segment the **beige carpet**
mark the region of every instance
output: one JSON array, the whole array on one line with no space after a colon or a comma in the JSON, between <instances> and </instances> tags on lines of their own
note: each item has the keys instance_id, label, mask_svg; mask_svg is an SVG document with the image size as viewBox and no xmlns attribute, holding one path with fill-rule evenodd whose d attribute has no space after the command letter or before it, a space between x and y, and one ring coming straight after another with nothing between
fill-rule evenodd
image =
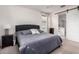
<instances>
[{"instance_id":1,"label":"beige carpet","mask_svg":"<svg viewBox=\"0 0 79 59\"><path fill-rule=\"evenodd\" d=\"M69 40L63 40L63 43L61 47L52 52L52 54L79 54L79 43L77 42L76 42Z\"/></svg>"},{"instance_id":2,"label":"beige carpet","mask_svg":"<svg viewBox=\"0 0 79 59\"><path fill-rule=\"evenodd\" d=\"M16 46L11 46L1 49L0 50L0 54L19 54L19 51L18 46L14 45Z\"/></svg>"}]
</instances>

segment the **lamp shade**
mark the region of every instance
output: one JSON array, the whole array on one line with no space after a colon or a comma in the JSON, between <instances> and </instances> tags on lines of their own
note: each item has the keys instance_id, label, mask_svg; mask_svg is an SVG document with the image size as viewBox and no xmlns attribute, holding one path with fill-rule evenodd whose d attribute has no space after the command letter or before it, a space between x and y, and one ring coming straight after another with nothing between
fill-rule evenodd
<instances>
[{"instance_id":1,"label":"lamp shade","mask_svg":"<svg viewBox=\"0 0 79 59\"><path fill-rule=\"evenodd\" d=\"M10 29L12 27L8 24L6 25L4 25L4 29Z\"/></svg>"}]
</instances>

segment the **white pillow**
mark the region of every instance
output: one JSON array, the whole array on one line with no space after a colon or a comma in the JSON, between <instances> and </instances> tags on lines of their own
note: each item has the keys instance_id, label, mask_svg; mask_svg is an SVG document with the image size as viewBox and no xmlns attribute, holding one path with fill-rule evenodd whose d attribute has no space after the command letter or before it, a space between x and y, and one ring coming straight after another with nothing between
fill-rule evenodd
<instances>
[{"instance_id":1,"label":"white pillow","mask_svg":"<svg viewBox=\"0 0 79 59\"><path fill-rule=\"evenodd\" d=\"M40 32L36 29L30 29L33 35L34 34L40 34Z\"/></svg>"}]
</instances>

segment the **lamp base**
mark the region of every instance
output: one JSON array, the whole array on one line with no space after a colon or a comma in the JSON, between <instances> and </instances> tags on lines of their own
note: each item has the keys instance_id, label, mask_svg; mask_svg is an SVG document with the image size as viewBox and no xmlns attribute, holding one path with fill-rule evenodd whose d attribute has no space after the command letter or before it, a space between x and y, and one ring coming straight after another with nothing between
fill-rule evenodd
<instances>
[{"instance_id":1,"label":"lamp base","mask_svg":"<svg viewBox=\"0 0 79 59\"><path fill-rule=\"evenodd\" d=\"M5 35L9 35L9 29L5 29Z\"/></svg>"}]
</instances>

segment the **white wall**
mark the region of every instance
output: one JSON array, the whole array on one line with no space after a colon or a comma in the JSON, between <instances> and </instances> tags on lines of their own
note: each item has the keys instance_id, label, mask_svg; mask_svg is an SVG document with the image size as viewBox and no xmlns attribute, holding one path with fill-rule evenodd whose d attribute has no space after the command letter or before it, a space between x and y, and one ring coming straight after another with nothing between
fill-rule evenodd
<instances>
[{"instance_id":1,"label":"white wall","mask_svg":"<svg viewBox=\"0 0 79 59\"><path fill-rule=\"evenodd\" d=\"M4 33L3 26L7 24L10 24L11 26L10 33L14 33L15 26L13 25L20 24L36 24L41 25L41 16L40 12L30 9L20 6L0 6L0 38L1 40L1 36L5 34ZM0 42L1 42L1 41L0 40Z\"/></svg>"},{"instance_id":2,"label":"white wall","mask_svg":"<svg viewBox=\"0 0 79 59\"><path fill-rule=\"evenodd\" d=\"M58 34L58 16L54 14L52 14L52 26L50 26L54 28L54 34Z\"/></svg>"}]
</instances>

